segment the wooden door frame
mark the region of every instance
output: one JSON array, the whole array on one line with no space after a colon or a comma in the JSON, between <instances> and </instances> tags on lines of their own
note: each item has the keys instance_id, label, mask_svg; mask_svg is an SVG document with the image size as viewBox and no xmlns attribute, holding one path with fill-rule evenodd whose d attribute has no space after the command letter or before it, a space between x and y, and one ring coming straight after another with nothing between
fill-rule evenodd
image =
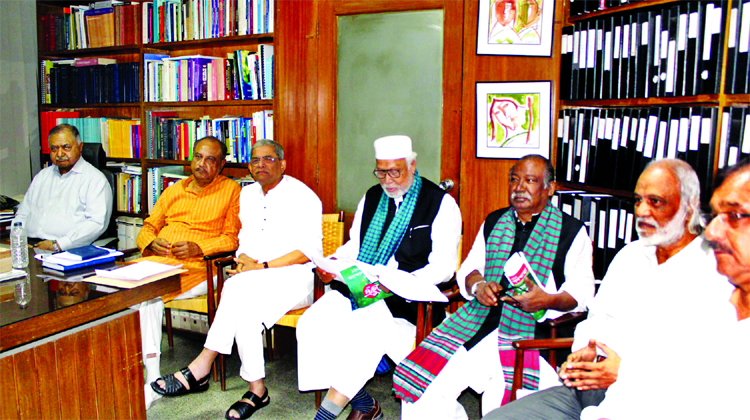
<instances>
[{"instance_id":1,"label":"wooden door frame","mask_svg":"<svg viewBox=\"0 0 750 420\"><path fill-rule=\"evenodd\" d=\"M441 128L441 171L439 180L431 180L437 182L448 177L454 181L455 187L449 192L458 203L459 193L462 80L463 42L463 2L452 0L383 0L379 1L365 0L320 0L319 7L318 77L317 129L318 139L318 194L323 204L323 212L332 212L337 210L336 166L337 146L336 130L337 30L336 20L337 16L371 13L444 9L443 68L443 110Z\"/></svg>"}]
</instances>

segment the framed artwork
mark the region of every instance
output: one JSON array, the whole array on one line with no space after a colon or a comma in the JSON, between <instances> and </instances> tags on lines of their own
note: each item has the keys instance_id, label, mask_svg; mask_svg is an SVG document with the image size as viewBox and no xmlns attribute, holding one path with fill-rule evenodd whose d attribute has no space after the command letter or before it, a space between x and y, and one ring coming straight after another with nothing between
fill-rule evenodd
<instances>
[{"instance_id":1,"label":"framed artwork","mask_svg":"<svg viewBox=\"0 0 750 420\"><path fill-rule=\"evenodd\" d=\"M529 154L538 154L548 158L550 154L551 88L551 81L535 81L531 82L480 82L476 84L477 144L477 158L517 159Z\"/></svg>"},{"instance_id":2,"label":"framed artwork","mask_svg":"<svg viewBox=\"0 0 750 420\"><path fill-rule=\"evenodd\" d=\"M551 56L552 50L554 7L555 0L479 0L479 16L477 34L477 55L487 55Z\"/></svg>"}]
</instances>

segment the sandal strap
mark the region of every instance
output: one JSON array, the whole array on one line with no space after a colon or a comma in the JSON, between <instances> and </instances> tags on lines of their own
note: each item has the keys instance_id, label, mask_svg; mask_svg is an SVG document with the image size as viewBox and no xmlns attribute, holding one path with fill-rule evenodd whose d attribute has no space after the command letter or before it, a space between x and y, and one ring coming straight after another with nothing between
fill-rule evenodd
<instances>
[{"instance_id":1,"label":"sandal strap","mask_svg":"<svg viewBox=\"0 0 750 420\"><path fill-rule=\"evenodd\" d=\"M253 404L255 409L258 409L264 407L270 403L270 399L264 402L263 402L268 396L268 389L266 388L262 397L259 397L255 394L248 390L245 394L244 393L242 398L250 400Z\"/></svg>"},{"instance_id":2,"label":"sandal strap","mask_svg":"<svg viewBox=\"0 0 750 420\"><path fill-rule=\"evenodd\" d=\"M181 382L173 374L169 374L163 377L165 383L164 390L167 395L174 395L183 392L187 390Z\"/></svg>"},{"instance_id":3,"label":"sandal strap","mask_svg":"<svg viewBox=\"0 0 750 420\"><path fill-rule=\"evenodd\" d=\"M188 367L185 367L179 371L182 373L186 380L191 390L195 390L196 389L200 386L198 382Z\"/></svg>"},{"instance_id":4,"label":"sandal strap","mask_svg":"<svg viewBox=\"0 0 750 420\"><path fill-rule=\"evenodd\" d=\"M246 419L252 416L257 410L267 406L270 402L270 398L268 398L268 389L266 388L263 396L259 397L250 391L243 394L242 399L250 400L255 406L243 401L238 401L231 405L225 416L228 419L232 419L229 415L229 411L235 410L239 416L235 419ZM267 400L264 403L263 400Z\"/></svg>"}]
</instances>

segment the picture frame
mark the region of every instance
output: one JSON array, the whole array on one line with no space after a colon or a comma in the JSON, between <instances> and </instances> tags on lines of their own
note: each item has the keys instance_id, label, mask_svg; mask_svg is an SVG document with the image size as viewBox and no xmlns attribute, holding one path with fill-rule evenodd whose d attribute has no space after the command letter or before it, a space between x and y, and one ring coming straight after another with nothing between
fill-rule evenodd
<instances>
[{"instance_id":1,"label":"picture frame","mask_svg":"<svg viewBox=\"0 0 750 420\"><path fill-rule=\"evenodd\" d=\"M517 159L530 154L538 154L550 158L551 112L551 80L550 81L478 82L476 86L476 99L477 143L476 158Z\"/></svg>"},{"instance_id":2,"label":"picture frame","mask_svg":"<svg viewBox=\"0 0 750 420\"><path fill-rule=\"evenodd\" d=\"M543 56L552 57L552 42L554 35L554 22L555 0L479 0L479 6L477 36L477 55Z\"/></svg>"}]
</instances>

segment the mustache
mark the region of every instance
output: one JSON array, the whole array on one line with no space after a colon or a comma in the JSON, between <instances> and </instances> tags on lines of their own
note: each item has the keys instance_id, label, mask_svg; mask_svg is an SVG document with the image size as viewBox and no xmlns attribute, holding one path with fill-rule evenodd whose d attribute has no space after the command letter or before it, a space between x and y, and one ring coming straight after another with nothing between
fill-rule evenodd
<instances>
[{"instance_id":1,"label":"mustache","mask_svg":"<svg viewBox=\"0 0 750 420\"><path fill-rule=\"evenodd\" d=\"M512 192L511 195L511 200L515 200L517 198L521 198L529 200L532 198L530 194L526 192Z\"/></svg>"},{"instance_id":2,"label":"mustache","mask_svg":"<svg viewBox=\"0 0 750 420\"><path fill-rule=\"evenodd\" d=\"M713 241L709 241L709 244L712 249L716 252L729 253L731 253L731 249L728 247L718 242Z\"/></svg>"},{"instance_id":3,"label":"mustache","mask_svg":"<svg viewBox=\"0 0 750 420\"><path fill-rule=\"evenodd\" d=\"M656 229L660 227L657 222L653 218L649 217L637 217L636 220L636 224L645 224Z\"/></svg>"}]
</instances>

